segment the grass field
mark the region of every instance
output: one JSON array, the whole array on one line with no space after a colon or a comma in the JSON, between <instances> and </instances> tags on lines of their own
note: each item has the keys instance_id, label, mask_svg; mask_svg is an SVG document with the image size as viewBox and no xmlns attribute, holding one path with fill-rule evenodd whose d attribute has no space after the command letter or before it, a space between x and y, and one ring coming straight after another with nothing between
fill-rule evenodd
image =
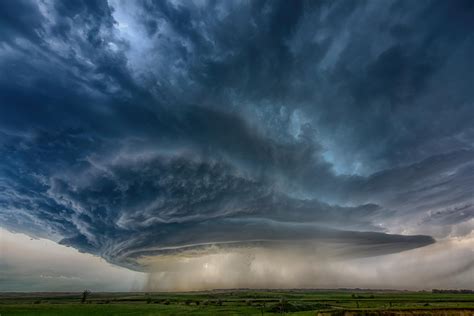
<instances>
[{"instance_id":1,"label":"grass field","mask_svg":"<svg viewBox=\"0 0 474 316\"><path fill-rule=\"evenodd\" d=\"M317 290L263 291L226 290L220 291L177 293L92 293L87 299L85 303L81 303L81 293L0 293L0 316L18 315L45 316L45 315L72 316L104 315L108 316L149 315L274 315L282 313L296 315L426 315L464 316L474 315L474 294L446 294L422 292L358 291L321 291Z\"/></svg>"}]
</instances>

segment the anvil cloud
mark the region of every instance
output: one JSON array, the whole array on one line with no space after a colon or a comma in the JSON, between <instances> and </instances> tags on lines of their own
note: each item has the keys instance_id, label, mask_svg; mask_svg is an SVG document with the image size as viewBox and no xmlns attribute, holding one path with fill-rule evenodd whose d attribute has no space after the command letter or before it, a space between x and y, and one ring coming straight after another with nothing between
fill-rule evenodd
<instances>
[{"instance_id":1,"label":"anvil cloud","mask_svg":"<svg viewBox=\"0 0 474 316\"><path fill-rule=\"evenodd\" d=\"M177 256L189 253L197 257L234 249L313 249L307 243L345 246L342 256L369 257L401 252L441 241L449 249L452 239L471 239L474 223L474 8L473 1L110 1L21 1L0 1L0 227L39 238L45 238L104 258L111 263L141 271L148 271L147 258ZM474 259L470 251L460 260L472 269Z\"/></svg>"}]
</instances>

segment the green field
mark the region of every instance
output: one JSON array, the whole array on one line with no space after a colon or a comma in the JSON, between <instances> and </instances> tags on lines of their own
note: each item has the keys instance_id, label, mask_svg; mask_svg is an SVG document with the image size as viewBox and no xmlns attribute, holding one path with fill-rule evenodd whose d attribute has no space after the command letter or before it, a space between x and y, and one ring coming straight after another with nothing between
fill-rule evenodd
<instances>
[{"instance_id":1,"label":"green field","mask_svg":"<svg viewBox=\"0 0 474 316\"><path fill-rule=\"evenodd\" d=\"M106 315L112 316L145 315L276 315L282 313L296 315L448 315L474 315L474 294L444 294L424 292L362 291L340 291L298 290L276 291L225 290L217 291L178 293L92 293L87 299L85 303L81 303L81 293L0 293L0 316L19 315L43 316L48 315L66 316Z\"/></svg>"}]
</instances>

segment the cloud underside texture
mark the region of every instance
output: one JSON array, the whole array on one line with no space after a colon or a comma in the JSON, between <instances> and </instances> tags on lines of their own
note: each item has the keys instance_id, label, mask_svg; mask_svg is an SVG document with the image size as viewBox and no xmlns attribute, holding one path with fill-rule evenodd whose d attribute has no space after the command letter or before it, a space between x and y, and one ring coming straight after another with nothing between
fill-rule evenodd
<instances>
[{"instance_id":1,"label":"cloud underside texture","mask_svg":"<svg viewBox=\"0 0 474 316\"><path fill-rule=\"evenodd\" d=\"M463 237L473 230L474 141L474 93L471 86L474 79L474 8L471 1L302 2L274 1L171 2L121 1L59 2L8 1L0 3L0 73L0 104L0 226L52 240L104 258L119 265L141 270L140 256L169 254L218 244L222 247L272 247L277 244L298 246L310 241L349 245L347 252L355 256L371 256L397 252L430 244L434 238Z\"/></svg>"}]
</instances>

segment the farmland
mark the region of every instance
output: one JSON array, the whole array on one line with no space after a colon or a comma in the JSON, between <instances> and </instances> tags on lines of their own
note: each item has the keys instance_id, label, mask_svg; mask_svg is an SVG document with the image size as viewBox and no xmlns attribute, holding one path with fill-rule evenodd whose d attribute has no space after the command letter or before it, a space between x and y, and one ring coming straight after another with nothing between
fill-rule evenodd
<instances>
[{"instance_id":1,"label":"farmland","mask_svg":"<svg viewBox=\"0 0 474 316\"><path fill-rule=\"evenodd\" d=\"M320 290L217 290L213 291L174 293L146 293L142 292L130 293L91 293L82 304L82 293L0 293L0 316L20 315L43 316L49 315L56 316L75 315L79 316L94 315L125 316L132 315L268 315L286 314L297 315L446 315L474 315L474 294L462 294L397 291L341 290L336 291Z\"/></svg>"}]
</instances>

